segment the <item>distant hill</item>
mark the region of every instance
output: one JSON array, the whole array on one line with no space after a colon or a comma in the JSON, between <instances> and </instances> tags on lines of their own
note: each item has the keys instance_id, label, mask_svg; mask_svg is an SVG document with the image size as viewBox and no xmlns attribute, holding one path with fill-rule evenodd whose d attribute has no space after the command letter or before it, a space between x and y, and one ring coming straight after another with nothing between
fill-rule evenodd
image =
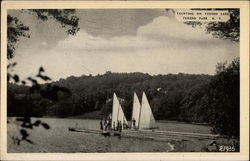
<instances>
[{"instance_id":1,"label":"distant hill","mask_svg":"<svg viewBox=\"0 0 250 161\"><path fill-rule=\"evenodd\" d=\"M21 109L25 109L25 106L32 106L32 114L40 116L62 116L64 117L78 115L95 111L101 111L104 116L111 112L112 100L113 92L116 92L117 96L123 99L122 106L128 119L131 117L133 93L136 92L140 100L143 90L146 93L156 119L166 120L185 120L186 112L181 111L188 108L192 103L190 99L194 92L203 88L210 80L213 76L208 75L182 74L184 73L163 75L158 75L150 76L152 75L137 72L135 73L118 73L106 72L105 74L93 76L91 75L88 76L84 75L79 77L71 76L65 79L61 79L49 84L52 86L56 86L65 87L71 91L71 94L56 101L51 101L47 99L37 98L29 95L29 87L13 84L8 85L8 110L8 115L17 115L22 113ZM199 121L198 116L195 121ZM43 85L44 88L47 84Z\"/></svg>"}]
</instances>

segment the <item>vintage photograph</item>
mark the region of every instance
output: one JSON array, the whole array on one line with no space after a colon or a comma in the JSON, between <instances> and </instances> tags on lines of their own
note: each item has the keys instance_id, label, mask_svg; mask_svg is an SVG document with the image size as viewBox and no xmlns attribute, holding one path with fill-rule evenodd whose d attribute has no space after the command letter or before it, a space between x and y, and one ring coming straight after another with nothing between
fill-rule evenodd
<instances>
[{"instance_id":1,"label":"vintage photograph","mask_svg":"<svg viewBox=\"0 0 250 161\"><path fill-rule=\"evenodd\" d=\"M98 9L7 9L7 16L7 114L7 153L117 153L174 152L237 153L241 152L240 143L240 75L240 21L240 8L127 8L110 9L100 8Z\"/></svg>"}]
</instances>

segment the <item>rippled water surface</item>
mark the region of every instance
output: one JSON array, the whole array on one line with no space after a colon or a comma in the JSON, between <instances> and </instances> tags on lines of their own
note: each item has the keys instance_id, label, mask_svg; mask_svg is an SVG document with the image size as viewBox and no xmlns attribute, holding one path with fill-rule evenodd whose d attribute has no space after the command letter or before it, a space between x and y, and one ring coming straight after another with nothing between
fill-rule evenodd
<instances>
[{"instance_id":1,"label":"rippled water surface","mask_svg":"<svg viewBox=\"0 0 250 161\"><path fill-rule=\"evenodd\" d=\"M51 129L47 130L41 127L36 128L30 131L29 139L35 143L31 144L24 141L19 146L13 143L11 137L15 136L19 136L19 127L14 122L15 118L9 118L10 122L7 127L8 141L7 139L8 149L7 147L8 152L62 152L66 153L81 152L166 152L170 150L169 141L160 141L147 139L129 138L113 136L107 137L103 136L99 134L94 134L79 132L74 132L68 131L68 127L75 127L91 129L99 129L99 120L75 119L64 119L46 118L42 118L42 120L50 125ZM163 129L166 123L161 123Z\"/></svg>"}]
</instances>

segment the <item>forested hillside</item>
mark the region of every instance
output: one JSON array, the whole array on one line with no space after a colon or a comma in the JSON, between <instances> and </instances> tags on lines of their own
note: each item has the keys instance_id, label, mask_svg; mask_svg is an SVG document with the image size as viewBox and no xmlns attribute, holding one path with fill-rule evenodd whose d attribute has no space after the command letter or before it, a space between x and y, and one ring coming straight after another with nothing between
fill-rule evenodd
<instances>
[{"instance_id":1,"label":"forested hillside","mask_svg":"<svg viewBox=\"0 0 250 161\"><path fill-rule=\"evenodd\" d=\"M13 84L9 84L8 89L9 99L15 99L15 101L7 101L13 103L9 105L9 114L13 115L27 105L23 100L33 104L28 106L34 106L32 112L34 115L49 116L66 116L79 115L88 112L99 110L105 115L111 111L113 92L116 92L117 96L121 98L121 102L127 117L130 118L132 109L133 95L135 91L140 99L144 90L147 95L156 119L167 119L169 120L174 119L189 120L185 118L186 112L184 113L183 109L189 108L191 105L188 99L192 93L201 88L210 81L211 76L207 75L174 74L152 76L147 74L139 73L117 73L107 72L103 75L91 76L92 75L77 77L71 76L66 79L62 79L51 84L53 86L57 85L61 87L66 87L72 92L66 96L62 92L59 101L54 102L41 98L35 94L29 94L29 87ZM198 116L194 116L193 120L202 121ZM42 85L44 89L49 84ZM19 105L14 106L16 101ZM23 103L24 105L20 108Z\"/></svg>"},{"instance_id":2,"label":"forested hillside","mask_svg":"<svg viewBox=\"0 0 250 161\"><path fill-rule=\"evenodd\" d=\"M224 64L218 64L215 76L205 75L178 74L158 75L152 76L148 74L140 73L113 73L109 71L102 75L90 76L84 75L80 77L76 77L72 76L49 84L44 84L40 86L36 85L31 87L22 85L8 84L8 116L42 116L65 117L79 115L94 111L101 111L101 114L95 118L101 118L111 113L113 92L115 92L119 98L127 118L131 119L133 96L134 91L141 100L143 90L145 91L151 106L155 118L159 120L174 120L192 122L208 123L215 126L214 130L221 130L221 125L224 128L236 128L232 131L233 135L238 135L239 125L239 60L237 59L228 65Z\"/></svg>"}]
</instances>

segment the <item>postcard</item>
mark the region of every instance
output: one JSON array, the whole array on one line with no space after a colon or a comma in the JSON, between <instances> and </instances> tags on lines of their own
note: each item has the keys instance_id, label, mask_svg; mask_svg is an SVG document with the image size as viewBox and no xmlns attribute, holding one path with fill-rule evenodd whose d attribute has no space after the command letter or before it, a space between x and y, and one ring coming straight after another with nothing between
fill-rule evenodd
<instances>
[{"instance_id":1,"label":"postcard","mask_svg":"<svg viewBox=\"0 0 250 161\"><path fill-rule=\"evenodd\" d=\"M2 1L1 14L1 160L249 160L249 1L90 1Z\"/></svg>"}]
</instances>

